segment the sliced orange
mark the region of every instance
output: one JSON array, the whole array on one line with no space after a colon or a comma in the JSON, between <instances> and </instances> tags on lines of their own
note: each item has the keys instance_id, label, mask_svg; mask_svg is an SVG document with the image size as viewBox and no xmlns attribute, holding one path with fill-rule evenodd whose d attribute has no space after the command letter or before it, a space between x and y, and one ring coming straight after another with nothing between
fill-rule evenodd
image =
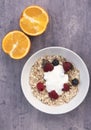
<instances>
[{"instance_id":1,"label":"sliced orange","mask_svg":"<svg viewBox=\"0 0 91 130\"><path fill-rule=\"evenodd\" d=\"M23 31L27 34L32 36L36 36L42 34L46 29L47 25L49 21L49 18L47 13L44 9L39 6L30 6L25 9L24 10L20 18L20 27L22 30Z\"/></svg>"},{"instance_id":2,"label":"sliced orange","mask_svg":"<svg viewBox=\"0 0 91 130\"><path fill-rule=\"evenodd\" d=\"M7 34L6 35L3 39L2 42L2 48L4 52L8 54L11 58L16 59L20 59L27 55L28 51L29 52L31 45L31 41L30 40L23 32L15 30L15 31L10 32Z\"/></svg>"}]
</instances>

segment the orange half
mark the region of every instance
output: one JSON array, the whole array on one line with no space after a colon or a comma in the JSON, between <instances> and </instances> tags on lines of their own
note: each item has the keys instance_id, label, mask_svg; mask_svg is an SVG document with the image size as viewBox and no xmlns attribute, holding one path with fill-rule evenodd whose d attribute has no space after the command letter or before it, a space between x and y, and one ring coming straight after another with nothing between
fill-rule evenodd
<instances>
[{"instance_id":1,"label":"orange half","mask_svg":"<svg viewBox=\"0 0 91 130\"><path fill-rule=\"evenodd\" d=\"M29 52L31 45L31 41L30 40L23 32L15 30L15 31L10 32L7 34L6 35L3 39L2 42L2 48L4 52L8 54L11 58L16 59L20 59L27 55L28 51Z\"/></svg>"},{"instance_id":2,"label":"orange half","mask_svg":"<svg viewBox=\"0 0 91 130\"><path fill-rule=\"evenodd\" d=\"M49 22L49 18L47 13L44 9L39 6L30 6L25 9L24 10L20 18L20 24L19 22L20 26L20 27L22 30L23 31L27 34L32 36L36 36L41 34L46 30L48 22Z\"/></svg>"}]
</instances>

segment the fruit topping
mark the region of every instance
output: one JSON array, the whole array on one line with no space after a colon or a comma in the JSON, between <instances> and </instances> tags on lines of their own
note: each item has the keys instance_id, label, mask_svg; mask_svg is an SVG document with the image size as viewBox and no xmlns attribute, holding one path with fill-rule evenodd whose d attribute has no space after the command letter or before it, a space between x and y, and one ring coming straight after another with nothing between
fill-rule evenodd
<instances>
[{"instance_id":1,"label":"fruit topping","mask_svg":"<svg viewBox=\"0 0 91 130\"><path fill-rule=\"evenodd\" d=\"M37 88L39 91L43 91L45 89L45 85L41 82L37 83Z\"/></svg>"},{"instance_id":2,"label":"fruit topping","mask_svg":"<svg viewBox=\"0 0 91 130\"><path fill-rule=\"evenodd\" d=\"M72 85L74 85L75 86L79 84L79 80L75 78L72 80Z\"/></svg>"},{"instance_id":3,"label":"fruit topping","mask_svg":"<svg viewBox=\"0 0 91 130\"><path fill-rule=\"evenodd\" d=\"M63 67L65 71L66 72L73 68L73 65L69 62L64 62L63 65Z\"/></svg>"},{"instance_id":4,"label":"fruit topping","mask_svg":"<svg viewBox=\"0 0 91 130\"><path fill-rule=\"evenodd\" d=\"M52 71L54 68L53 64L52 64L49 62L45 64L43 68L44 72Z\"/></svg>"},{"instance_id":5,"label":"fruit topping","mask_svg":"<svg viewBox=\"0 0 91 130\"><path fill-rule=\"evenodd\" d=\"M49 92L49 97L53 99L58 99L59 95L57 94L55 90L51 90L53 91Z\"/></svg>"},{"instance_id":6,"label":"fruit topping","mask_svg":"<svg viewBox=\"0 0 91 130\"><path fill-rule=\"evenodd\" d=\"M63 87L65 87L61 90L66 92L69 91L70 87L66 82Z\"/></svg>"},{"instance_id":7,"label":"fruit topping","mask_svg":"<svg viewBox=\"0 0 91 130\"><path fill-rule=\"evenodd\" d=\"M54 59L52 62L53 65L56 66L60 63L59 62L57 59Z\"/></svg>"}]
</instances>

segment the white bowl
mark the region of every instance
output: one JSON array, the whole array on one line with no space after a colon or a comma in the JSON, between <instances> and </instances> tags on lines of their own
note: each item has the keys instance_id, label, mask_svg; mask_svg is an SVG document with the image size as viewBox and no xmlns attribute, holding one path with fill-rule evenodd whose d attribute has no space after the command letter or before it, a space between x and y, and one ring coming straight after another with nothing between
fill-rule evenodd
<instances>
[{"instance_id":1,"label":"white bowl","mask_svg":"<svg viewBox=\"0 0 91 130\"><path fill-rule=\"evenodd\" d=\"M89 74L88 70L84 62L77 54L70 50L62 47L47 47L49 48L45 48L36 52L36 53L31 56L25 64L22 71L21 78L21 87L24 94L29 103L37 109L43 112L50 114L62 114L70 111L74 109L82 103L82 102L85 98L89 89L89 82L90 84ZM46 56L44 55L58 55L62 56L72 63L77 67L75 68L78 68L80 72L80 78L79 91L75 97L68 103L63 105L55 106L49 106L45 104L44 104L36 98L33 95L31 91L31 88L29 84L29 76L32 65L34 64L36 60L42 56Z\"/></svg>"}]
</instances>

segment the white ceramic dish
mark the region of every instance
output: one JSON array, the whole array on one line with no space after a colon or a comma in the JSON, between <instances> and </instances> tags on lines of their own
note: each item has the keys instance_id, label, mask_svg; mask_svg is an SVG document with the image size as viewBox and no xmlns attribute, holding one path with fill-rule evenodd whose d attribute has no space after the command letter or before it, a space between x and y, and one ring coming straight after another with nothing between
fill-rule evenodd
<instances>
[{"instance_id":1,"label":"white ceramic dish","mask_svg":"<svg viewBox=\"0 0 91 130\"><path fill-rule=\"evenodd\" d=\"M82 103L82 102L85 98L89 89L89 81L90 83L89 77L89 73L87 68L84 62L77 54L70 50L62 47L47 47L49 48L45 48L41 50L40 50L31 56L25 64L22 71L21 78L21 87L24 94L29 103L37 109L43 112L50 114L62 114L70 111L74 109ZM80 78L79 91L76 96L77 97L75 97L68 103L63 105L55 106L49 106L44 104L36 98L33 95L31 91L31 88L29 84L29 76L31 68L34 63L39 57L44 56L46 55L60 55L66 58L66 59L72 63L77 67L75 68L78 68L80 72Z\"/></svg>"}]
</instances>

